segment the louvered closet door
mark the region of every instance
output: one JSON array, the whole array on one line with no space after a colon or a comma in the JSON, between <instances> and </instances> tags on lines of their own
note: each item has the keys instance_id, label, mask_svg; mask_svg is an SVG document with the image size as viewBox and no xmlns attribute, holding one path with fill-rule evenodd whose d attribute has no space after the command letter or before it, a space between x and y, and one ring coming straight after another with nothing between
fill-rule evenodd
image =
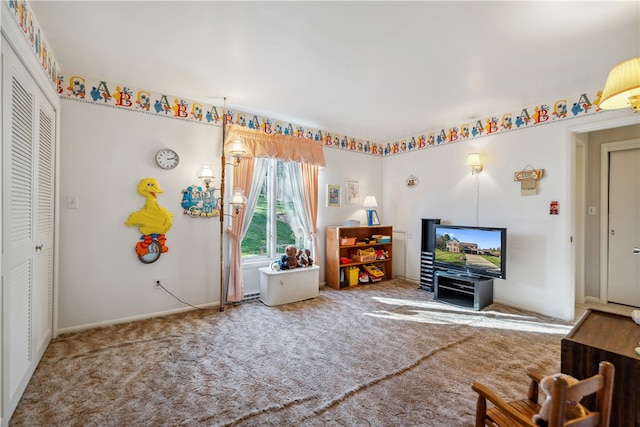
<instances>
[{"instance_id":1,"label":"louvered closet door","mask_svg":"<svg viewBox=\"0 0 640 427\"><path fill-rule=\"evenodd\" d=\"M2 312L3 366L3 417L10 417L52 336L53 257L55 150L55 111L12 50L3 40L2 50L3 84L2 96L3 132L2 198L3 220L2 241L3 308Z\"/></svg>"},{"instance_id":2,"label":"louvered closet door","mask_svg":"<svg viewBox=\"0 0 640 427\"><path fill-rule=\"evenodd\" d=\"M35 179L35 201L34 220L36 249L33 306L33 336L36 354L41 356L52 338L53 303L54 211L54 186L55 172L54 168L55 150L55 112L48 102L37 102L37 127L38 133L36 142L37 146L37 157Z\"/></svg>"}]
</instances>

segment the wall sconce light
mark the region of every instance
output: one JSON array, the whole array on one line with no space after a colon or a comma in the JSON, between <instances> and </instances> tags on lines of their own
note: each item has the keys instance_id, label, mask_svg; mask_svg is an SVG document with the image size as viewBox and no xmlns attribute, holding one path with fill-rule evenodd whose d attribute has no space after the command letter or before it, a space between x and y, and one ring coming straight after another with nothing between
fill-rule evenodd
<instances>
[{"instance_id":1,"label":"wall sconce light","mask_svg":"<svg viewBox=\"0 0 640 427\"><path fill-rule=\"evenodd\" d=\"M472 174L473 175L479 174L480 171L482 171L482 166L480 158L480 155L477 153L470 153L467 158L466 165L471 168Z\"/></svg>"},{"instance_id":2,"label":"wall sconce light","mask_svg":"<svg viewBox=\"0 0 640 427\"><path fill-rule=\"evenodd\" d=\"M610 71L598 105L602 109L620 109L630 107L636 113L640 111L640 57L636 57L625 61L617 65Z\"/></svg>"},{"instance_id":3,"label":"wall sconce light","mask_svg":"<svg viewBox=\"0 0 640 427\"><path fill-rule=\"evenodd\" d=\"M367 211L367 218L368 226L373 226L373 212L374 212L373 208L377 206L377 202L375 196L366 196L363 202L363 207L368 208Z\"/></svg>"},{"instance_id":4,"label":"wall sconce light","mask_svg":"<svg viewBox=\"0 0 640 427\"><path fill-rule=\"evenodd\" d=\"M224 198L225 178L223 173L221 178L220 199L219 198L221 213L221 217L225 215L234 217L238 215L241 209L246 205L247 199L244 195L242 189L235 189L230 203L234 214L225 214L223 210ZM210 188L210 184L215 178L210 165L205 164L198 170L197 175L200 180L204 183L207 190ZM239 164L244 152L238 155L232 154L235 160L233 165L236 166ZM227 164L232 165L226 162L223 166Z\"/></svg>"},{"instance_id":5,"label":"wall sconce light","mask_svg":"<svg viewBox=\"0 0 640 427\"><path fill-rule=\"evenodd\" d=\"M201 166L197 173L197 177L204 183L207 190L208 190L211 182L215 177L214 176L213 171L210 166L211 165L206 164Z\"/></svg>"}]
</instances>

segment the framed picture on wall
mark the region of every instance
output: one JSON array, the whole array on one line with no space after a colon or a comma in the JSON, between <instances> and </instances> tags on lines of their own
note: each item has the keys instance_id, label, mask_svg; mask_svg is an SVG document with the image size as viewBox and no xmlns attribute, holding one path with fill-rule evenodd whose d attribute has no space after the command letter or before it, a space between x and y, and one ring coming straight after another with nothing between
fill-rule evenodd
<instances>
[{"instance_id":1,"label":"framed picture on wall","mask_svg":"<svg viewBox=\"0 0 640 427\"><path fill-rule=\"evenodd\" d=\"M327 184L327 207L340 207L341 195L341 189L340 185Z\"/></svg>"},{"instance_id":2,"label":"framed picture on wall","mask_svg":"<svg viewBox=\"0 0 640 427\"><path fill-rule=\"evenodd\" d=\"M348 181L345 183L346 191L346 198L347 204L354 205L360 205L359 194L359 183L354 181Z\"/></svg>"}]
</instances>

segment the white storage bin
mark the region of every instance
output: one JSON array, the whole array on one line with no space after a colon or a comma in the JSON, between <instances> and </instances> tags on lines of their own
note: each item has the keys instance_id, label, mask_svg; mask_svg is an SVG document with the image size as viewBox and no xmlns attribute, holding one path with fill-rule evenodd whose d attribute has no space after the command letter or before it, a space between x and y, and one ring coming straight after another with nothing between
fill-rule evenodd
<instances>
[{"instance_id":1,"label":"white storage bin","mask_svg":"<svg viewBox=\"0 0 640 427\"><path fill-rule=\"evenodd\" d=\"M301 267L289 270L275 271L268 267L260 268L260 300L265 304L269 306L279 305L317 297L319 294L319 266L315 265L311 267Z\"/></svg>"}]
</instances>

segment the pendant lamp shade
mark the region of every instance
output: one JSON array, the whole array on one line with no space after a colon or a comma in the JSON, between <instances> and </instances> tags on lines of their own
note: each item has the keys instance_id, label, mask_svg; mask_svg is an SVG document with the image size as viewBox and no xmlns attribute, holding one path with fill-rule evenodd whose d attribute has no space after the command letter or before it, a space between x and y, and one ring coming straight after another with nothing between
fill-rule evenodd
<instances>
[{"instance_id":1,"label":"pendant lamp shade","mask_svg":"<svg viewBox=\"0 0 640 427\"><path fill-rule=\"evenodd\" d=\"M615 66L610 72L601 96L599 107L603 109L619 109L631 107L635 113L640 111L640 57L636 57L623 62Z\"/></svg>"}]
</instances>

